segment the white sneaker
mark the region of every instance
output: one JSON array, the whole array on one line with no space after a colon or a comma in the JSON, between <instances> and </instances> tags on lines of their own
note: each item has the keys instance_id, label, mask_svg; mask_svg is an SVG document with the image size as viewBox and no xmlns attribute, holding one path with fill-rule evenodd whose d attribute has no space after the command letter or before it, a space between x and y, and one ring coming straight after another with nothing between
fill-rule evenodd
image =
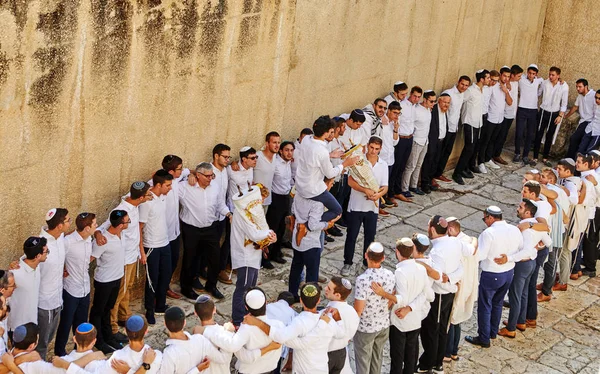
<instances>
[{"instance_id":1,"label":"white sneaker","mask_svg":"<svg viewBox=\"0 0 600 374\"><path fill-rule=\"evenodd\" d=\"M496 165L492 160L489 160L486 164L487 166L493 169L500 169L500 166Z\"/></svg>"},{"instance_id":2,"label":"white sneaker","mask_svg":"<svg viewBox=\"0 0 600 374\"><path fill-rule=\"evenodd\" d=\"M478 165L478 168L481 173L486 174L487 174L487 169L484 164L485 163L482 163Z\"/></svg>"},{"instance_id":3,"label":"white sneaker","mask_svg":"<svg viewBox=\"0 0 600 374\"><path fill-rule=\"evenodd\" d=\"M350 275L351 265L345 264L344 264L342 269L341 270L340 274L345 277L346 276Z\"/></svg>"}]
</instances>

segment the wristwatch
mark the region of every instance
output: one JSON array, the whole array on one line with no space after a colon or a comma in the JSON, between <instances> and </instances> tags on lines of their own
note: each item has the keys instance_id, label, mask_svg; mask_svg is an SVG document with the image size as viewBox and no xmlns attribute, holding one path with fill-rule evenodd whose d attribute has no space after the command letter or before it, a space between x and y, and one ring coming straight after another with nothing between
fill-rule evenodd
<instances>
[{"instance_id":1,"label":"wristwatch","mask_svg":"<svg viewBox=\"0 0 600 374\"><path fill-rule=\"evenodd\" d=\"M533 222L529 222L529 228L533 228L534 227L534 223Z\"/></svg>"},{"instance_id":2,"label":"wristwatch","mask_svg":"<svg viewBox=\"0 0 600 374\"><path fill-rule=\"evenodd\" d=\"M151 369L151 365L147 363L142 363L142 368L143 366L144 370L149 371Z\"/></svg>"}]
</instances>

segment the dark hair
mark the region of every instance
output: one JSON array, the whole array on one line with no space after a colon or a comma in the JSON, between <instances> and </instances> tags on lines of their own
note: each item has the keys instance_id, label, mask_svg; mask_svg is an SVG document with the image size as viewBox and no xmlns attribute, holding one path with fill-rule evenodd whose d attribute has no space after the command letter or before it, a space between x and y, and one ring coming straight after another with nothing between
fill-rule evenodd
<instances>
[{"instance_id":1,"label":"dark hair","mask_svg":"<svg viewBox=\"0 0 600 374\"><path fill-rule=\"evenodd\" d=\"M536 197L539 197L541 190L541 186L538 182L532 181L528 181L522 186L527 188L530 193L534 193Z\"/></svg>"},{"instance_id":2,"label":"dark hair","mask_svg":"<svg viewBox=\"0 0 600 374\"><path fill-rule=\"evenodd\" d=\"M592 161L595 162L600 161L600 155L596 153L590 153L591 158L592 156Z\"/></svg>"},{"instance_id":3,"label":"dark hair","mask_svg":"<svg viewBox=\"0 0 600 374\"><path fill-rule=\"evenodd\" d=\"M335 127L334 123L328 115L323 115L316 119L313 125L313 130L314 134L316 137L320 137L327 133L329 130Z\"/></svg>"},{"instance_id":4,"label":"dark hair","mask_svg":"<svg viewBox=\"0 0 600 374\"><path fill-rule=\"evenodd\" d=\"M25 242L23 247L24 249L24 253L27 259L32 260L36 258L36 256L41 255L45 246L47 245L47 239L44 237L29 237ZM34 246L32 241L38 242Z\"/></svg>"},{"instance_id":5,"label":"dark hair","mask_svg":"<svg viewBox=\"0 0 600 374\"><path fill-rule=\"evenodd\" d=\"M396 249L400 254L403 258L409 258L411 255L413 251L413 247L404 245L399 239L396 243Z\"/></svg>"},{"instance_id":6,"label":"dark hair","mask_svg":"<svg viewBox=\"0 0 600 374\"><path fill-rule=\"evenodd\" d=\"M561 159L557 164L557 166L561 166L566 170L570 171L571 175L575 175L574 174L576 170L575 165L573 165L566 161L566 159Z\"/></svg>"},{"instance_id":7,"label":"dark hair","mask_svg":"<svg viewBox=\"0 0 600 374\"><path fill-rule=\"evenodd\" d=\"M130 191L130 195L131 199L136 200L140 198L145 196L150 186L147 182L143 182L139 181L140 182L135 182L131 184Z\"/></svg>"},{"instance_id":8,"label":"dark hair","mask_svg":"<svg viewBox=\"0 0 600 374\"><path fill-rule=\"evenodd\" d=\"M375 99L373 103L373 104L375 107L378 103L383 101L384 102L386 101L382 98L379 97ZM387 102L386 103L387 105Z\"/></svg>"},{"instance_id":9,"label":"dark hair","mask_svg":"<svg viewBox=\"0 0 600 374\"><path fill-rule=\"evenodd\" d=\"M257 150L252 147L250 147L250 148L242 152L241 150L239 154L240 156L240 161L244 158L248 158L249 156L258 153L255 151Z\"/></svg>"},{"instance_id":10,"label":"dark hair","mask_svg":"<svg viewBox=\"0 0 600 374\"><path fill-rule=\"evenodd\" d=\"M173 306L168 308L165 312L164 318L166 327L169 331L173 333L178 332L183 330L185 323L185 314L183 310L177 306Z\"/></svg>"},{"instance_id":11,"label":"dark hair","mask_svg":"<svg viewBox=\"0 0 600 374\"><path fill-rule=\"evenodd\" d=\"M97 336L97 331L95 327L94 327L88 332L85 333L79 332L76 327L76 331L74 333L74 337L77 344L80 348L87 347L90 345Z\"/></svg>"},{"instance_id":12,"label":"dark hair","mask_svg":"<svg viewBox=\"0 0 600 374\"><path fill-rule=\"evenodd\" d=\"M388 104L388 111L395 110L402 110L401 106L399 102L394 100Z\"/></svg>"},{"instance_id":13,"label":"dark hair","mask_svg":"<svg viewBox=\"0 0 600 374\"><path fill-rule=\"evenodd\" d=\"M460 75L458 82L465 80L466 81L470 83L471 83L471 79L470 77L466 75L462 75L461 77Z\"/></svg>"},{"instance_id":14,"label":"dark hair","mask_svg":"<svg viewBox=\"0 0 600 374\"><path fill-rule=\"evenodd\" d=\"M494 214L496 213L490 213L487 209L485 210L484 211L484 217L486 217L490 216L497 220L502 220L503 218L503 217L502 213Z\"/></svg>"},{"instance_id":15,"label":"dark hair","mask_svg":"<svg viewBox=\"0 0 600 374\"><path fill-rule=\"evenodd\" d=\"M215 305L213 301L209 297L205 296L200 296L194 304L194 308L195 312L201 321L207 321L212 319ZM202 302L199 302L202 297Z\"/></svg>"},{"instance_id":16,"label":"dark hair","mask_svg":"<svg viewBox=\"0 0 600 374\"><path fill-rule=\"evenodd\" d=\"M523 70L519 65L515 64L516 65L512 65L510 71L511 75L515 75L523 73Z\"/></svg>"},{"instance_id":17,"label":"dark hair","mask_svg":"<svg viewBox=\"0 0 600 374\"><path fill-rule=\"evenodd\" d=\"M183 160L178 156L169 154L164 157L162 161L162 168L167 171L173 171L177 169L177 167L183 164Z\"/></svg>"},{"instance_id":18,"label":"dark hair","mask_svg":"<svg viewBox=\"0 0 600 374\"><path fill-rule=\"evenodd\" d=\"M219 143L213 147L212 153L213 157L216 155L220 156L221 155L223 151L230 151L231 149L229 146L221 143Z\"/></svg>"},{"instance_id":19,"label":"dark hair","mask_svg":"<svg viewBox=\"0 0 600 374\"><path fill-rule=\"evenodd\" d=\"M576 81L576 84L580 84L579 83L583 85L584 86L588 86L588 80L583 78L581 78Z\"/></svg>"},{"instance_id":20,"label":"dark hair","mask_svg":"<svg viewBox=\"0 0 600 374\"><path fill-rule=\"evenodd\" d=\"M411 238L411 239L413 242L417 251L417 252L421 253L421 254L426 252L426 251L429 247L429 245L425 245L420 242L417 238L418 238L418 234L416 233L415 232Z\"/></svg>"},{"instance_id":21,"label":"dark hair","mask_svg":"<svg viewBox=\"0 0 600 374\"><path fill-rule=\"evenodd\" d=\"M289 141L285 141L281 143L279 150L279 152L283 152L282 151L287 145L291 145L294 150L295 148L295 146L293 142Z\"/></svg>"},{"instance_id":22,"label":"dark hair","mask_svg":"<svg viewBox=\"0 0 600 374\"><path fill-rule=\"evenodd\" d=\"M277 298L277 301L281 300L285 300L288 305L291 306L296 302L294 296L291 292L287 291L280 292Z\"/></svg>"},{"instance_id":23,"label":"dark hair","mask_svg":"<svg viewBox=\"0 0 600 374\"><path fill-rule=\"evenodd\" d=\"M97 216L93 213L87 213L83 212L85 213L81 213L77 216L75 221L76 225L77 231L82 232L86 227L91 226L91 225L96 217Z\"/></svg>"},{"instance_id":24,"label":"dark hair","mask_svg":"<svg viewBox=\"0 0 600 374\"><path fill-rule=\"evenodd\" d=\"M447 233L448 225L447 221L441 216L439 215L434 215L430 221L430 225L434 230L437 234L445 235Z\"/></svg>"},{"instance_id":25,"label":"dark hair","mask_svg":"<svg viewBox=\"0 0 600 374\"><path fill-rule=\"evenodd\" d=\"M366 118L363 111L360 109L354 109L350 114L349 119L350 119L354 122L361 123L365 122ZM374 105L377 105L377 99Z\"/></svg>"},{"instance_id":26,"label":"dark hair","mask_svg":"<svg viewBox=\"0 0 600 374\"><path fill-rule=\"evenodd\" d=\"M152 178L153 184L155 186L159 184L164 184L166 181L173 180L173 175L169 174L167 170L163 169L158 169L155 173Z\"/></svg>"},{"instance_id":27,"label":"dark hair","mask_svg":"<svg viewBox=\"0 0 600 374\"><path fill-rule=\"evenodd\" d=\"M523 200L525 211L526 211L530 212L531 216L532 217L534 217L536 215L538 208L536 204L532 201L529 199L523 199L522 202Z\"/></svg>"},{"instance_id":28,"label":"dark hair","mask_svg":"<svg viewBox=\"0 0 600 374\"><path fill-rule=\"evenodd\" d=\"M484 79L487 74L491 74L490 73L488 70L484 69L480 72L475 74L476 81L478 82Z\"/></svg>"},{"instance_id":29,"label":"dark hair","mask_svg":"<svg viewBox=\"0 0 600 374\"><path fill-rule=\"evenodd\" d=\"M23 327L26 329L26 333L23 339L18 342L14 341L14 333L17 330L13 331L13 342L14 342L13 347L22 350L26 350L29 346L36 343L38 339L39 329L38 325L34 323L30 322L20 326L16 328Z\"/></svg>"},{"instance_id":30,"label":"dark hair","mask_svg":"<svg viewBox=\"0 0 600 374\"><path fill-rule=\"evenodd\" d=\"M331 282L335 285L333 292L339 294L342 301L345 301L350 294L352 290L345 287L342 281L342 278L338 276L334 276L331 278Z\"/></svg>"},{"instance_id":31,"label":"dark hair","mask_svg":"<svg viewBox=\"0 0 600 374\"><path fill-rule=\"evenodd\" d=\"M436 95L435 91L431 90L427 91L423 93L423 98L425 99L429 99L431 97L437 96Z\"/></svg>"},{"instance_id":32,"label":"dark hair","mask_svg":"<svg viewBox=\"0 0 600 374\"><path fill-rule=\"evenodd\" d=\"M366 251L368 259L376 263L379 263L383 261L384 259L384 253L382 252L376 253L378 252L373 252L369 250Z\"/></svg>"},{"instance_id":33,"label":"dark hair","mask_svg":"<svg viewBox=\"0 0 600 374\"><path fill-rule=\"evenodd\" d=\"M554 72L559 75L561 74L561 69L559 67L553 66L549 69L550 72Z\"/></svg>"},{"instance_id":34,"label":"dark hair","mask_svg":"<svg viewBox=\"0 0 600 374\"><path fill-rule=\"evenodd\" d=\"M490 77L499 77L500 75L500 73L496 70L491 70L490 73Z\"/></svg>"},{"instance_id":35,"label":"dark hair","mask_svg":"<svg viewBox=\"0 0 600 374\"><path fill-rule=\"evenodd\" d=\"M403 82L399 84L395 84L393 87L393 91L396 93L400 92L401 91L408 90L408 85L405 83Z\"/></svg>"},{"instance_id":36,"label":"dark hair","mask_svg":"<svg viewBox=\"0 0 600 374\"><path fill-rule=\"evenodd\" d=\"M46 221L48 229L48 230L52 230L54 229L61 224L65 222L66 217L68 214L68 210L64 208L56 208L56 212L55 213L51 218L51 219Z\"/></svg>"},{"instance_id":37,"label":"dark hair","mask_svg":"<svg viewBox=\"0 0 600 374\"><path fill-rule=\"evenodd\" d=\"M500 74L510 73L510 68L505 66L503 66L500 70Z\"/></svg>"},{"instance_id":38,"label":"dark hair","mask_svg":"<svg viewBox=\"0 0 600 374\"><path fill-rule=\"evenodd\" d=\"M313 135L313 130L310 128L303 128L300 133L301 137L303 135Z\"/></svg>"},{"instance_id":39,"label":"dark hair","mask_svg":"<svg viewBox=\"0 0 600 374\"><path fill-rule=\"evenodd\" d=\"M418 86L413 86L410 91L410 94L413 94L414 92L421 93L422 95L423 91L422 88Z\"/></svg>"},{"instance_id":40,"label":"dark hair","mask_svg":"<svg viewBox=\"0 0 600 374\"><path fill-rule=\"evenodd\" d=\"M265 141L268 142L270 141L271 137L280 137L279 133L275 131L270 131L272 132L267 133L265 137Z\"/></svg>"},{"instance_id":41,"label":"dark hair","mask_svg":"<svg viewBox=\"0 0 600 374\"><path fill-rule=\"evenodd\" d=\"M126 334L129 340L132 341L140 342L143 340L147 330L148 330L148 324L145 318L142 317L144 324L142 328L138 331L134 331L136 332L129 330L126 326Z\"/></svg>"},{"instance_id":42,"label":"dark hair","mask_svg":"<svg viewBox=\"0 0 600 374\"><path fill-rule=\"evenodd\" d=\"M583 163L589 164L588 165L590 168L593 162L593 158L591 154L587 154L577 153L577 158L581 158Z\"/></svg>"},{"instance_id":43,"label":"dark hair","mask_svg":"<svg viewBox=\"0 0 600 374\"><path fill-rule=\"evenodd\" d=\"M527 69L528 71L531 70L537 73L539 71L538 68L537 68L534 66L529 66Z\"/></svg>"},{"instance_id":44,"label":"dark hair","mask_svg":"<svg viewBox=\"0 0 600 374\"><path fill-rule=\"evenodd\" d=\"M111 226L116 228L118 226L122 224L123 224L125 217L129 214L124 210L112 210L110 214L109 219Z\"/></svg>"},{"instance_id":45,"label":"dark hair","mask_svg":"<svg viewBox=\"0 0 600 374\"><path fill-rule=\"evenodd\" d=\"M262 316L266 314L266 302L264 303L262 307L258 309L254 309L250 308L246 302L246 296L249 292L253 290L257 290L264 294L265 294L265 301L266 299L266 295L262 289L258 287L250 287L244 294L244 303L246 308L250 314L256 317Z\"/></svg>"},{"instance_id":46,"label":"dark hair","mask_svg":"<svg viewBox=\"0 0 600 374\"><path fill-rule=\"evenodd\" d=\"M382 138L381 138L378 136L371 136L368 142L368 144L376 144L380 146L382 146Z\"/></svg>"},{"instance_id":47,"label":"dark hair","mask_svg":"<svg viewBox=\"0 0 600 374\"><path fill-rule=\"evenodd\" d=\"M318 283L314 282L307 282L300 290L300 297L304 306L309 309L312 309L316 307L320 299L321 292L321 288ZM307 287L315 287L317 291L315 295L308 294Z\"/></svg>"}]
</instances>

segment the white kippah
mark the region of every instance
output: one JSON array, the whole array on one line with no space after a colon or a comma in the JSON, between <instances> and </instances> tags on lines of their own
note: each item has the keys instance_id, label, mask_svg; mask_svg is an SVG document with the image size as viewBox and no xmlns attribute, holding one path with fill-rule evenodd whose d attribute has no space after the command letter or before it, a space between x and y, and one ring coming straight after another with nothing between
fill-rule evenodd
<instances>
[{"instance_id":1,"label":"white kippah","mask_svg":"<svg viewBox=\"0 0 600 374\"><path fill-rule=\"evenodd\" d=\"M557 180L559 179L559 177L557 169L551 169L551 170L554 174Z\"/></svg>"},{"instance_id":2,"label":"white kippah","mask_svg":"<svg viewBox=\"0 0 600 374\"><path fill-rule=\"evenodd\" d=\"M532 180L530 180L525 183L529 184L538 185L540 184L538 181Z\"/></svg>"},{"instance_id":3,"label":"white kippah","mask_svg":"<svg viewBox=\"0 0 600 374\"><path fill-rule=\"evenodd\" d=\"M566 158L562 160L564 160L564 161L573 166L575 166L575 161L571 158Z\"/></svg>"},{"instance_id":4,"label":"white kippah","mask_svg":"<svg viewBox=\"0 0 600 374\"><path fill-rule=\"evenodd\" d=\"M52 209L51 209L46 213L45 220L48 221L53 218L57 211L57 210L58 209L54 208Z\"/></svg>"},{"instance_id":5,"label":"white kippah","mask_svg":"<svg viewBox=\"0 0 600 374\"><path fill-rule=\"evenodd\" d=\"M251 308L257 310L255 309L260 309L265 304L266 300L264 293L256 289L253 289L246 294L245 300L247 305Z\"/></svg>"},{"instance_id":6,"label":"white kippah","mask_svg":"<svg viewBox=\"0 0 600 374\"><path fill-rule=\"evenodd\" d=\"M398 81L393 84L395 85L400 85L404 83L403 81Z\"/></svg>"},{"instance_id":7,"label":"white kippah","mask_svg":"<svg viewBox=\"0 0 600 374\"><path fill-rule=\"evenodd\" d=\"M502 210L499 207L495 206L489 206L486 210L487 212L491 214L496 215L502 214Z\"/></svg>"},{"instance_id":8,"label":"white kippah","mask_svg":"<svg viewBox=\"0 0 600 374\"><path fill-rule=\"evenodd\" d=\"M592 153L598 156L600 156L600 151L598 150L593 150L589 153Z\"/></svg>"},{"instance_id":9,"label":"white kippah","mask_svg":"<svg viewBox=\"0 0 600 374\"><path fill-rule=\"evenodd\" d=\"M241 152L245 152L251 149L251 147L249 146L245 146L241 148L240 151Z\"/></svg>"},{"instance_id":10,"label":"white kippah","mask_svg":"<svg viewBox=\"0 0 600 374\"><path fill-rule=\"evenodd\" d=\"M400 239L399 238L398 242L403 245L408 247L408 246L412 247L414 245L413 241L410 238L404 237Z\"/></svg>"},{"instance_id":11,"label":"white kippah","mask_svg":"<svg viewBox=\"0 0 600 374\"><path fill-rule=\"evenodd\" d=\"M340 117L344 119L345 120L349 120L347 119L351 116L350 115L349 113L344 113L339 116Z\"/></svg>"},{"instance_id":12,"label":"white kippah","mask_svg":"<svg viewBox=\"0 0 600 374\"><path fill-rule=\"evenodd\" d=\"M435 91L431 89L427 89L429 90L424 91L424 93L434 92Z\"/></svg>"},{"instance_id":13,"label":"white kippah","mask_svg":"<svg viewBox=\"0 0 600 374\"><path fill-rule=\"evenodd\" d=\"M421 244L427 246L431 245L430 244L430 241L428 237L426 235L419 233L416 236L417 241Z\"/></svg>"},{"instance_id":14,"label":"white kippah","mask_svg":"<svg viewBox=\"0 0 600 374\"><path fill-rule=\"evenodd\" d=\"M536 169L532 169L528 171L530 172L528 173L535 174L539 174L539 171Z\"/></svg>"},{"instance_id":15,"label":"white kippah","mask_svg":"<svg viewBox=\"0 0 600 374\"><path fill-rule=\"evenodd\" d=\"M539 70L537 65L535 64L531 64L528 66L528 70L530 68L534 68L535 70Z\"/></svg>"},{"instance_id":16,"label":"white kippah","mask_svg":"<svg viewBox=\"0 0 600 374\"><path fill-rule=\"evenodd\" d=\"M350 290L352 289L352 285L350 281L348 279L344 278L341 279L342 284L346 289Z\"/></svg>"},{"instance_id":17,"label":"white kippah","mask_svg":"<svg viewBox=\"0 0 600 374\"><path fill-rule=\"evenodd\" d=\"M447 217L446 220L448 222L458 221L458 218L453 216L449 217Z\"/></svg>"},{"instance_id":18,"label":"white kippah","mask_svg":"<svg viewBox=\"0 0 600 374\"><path fill-rule=\"evenodd\" d=\"M478 74L479 74L483 72L484 70L485 69L481 69L475 72Z\"/></svg>"},{"instance_id":19,"label":"white kippah","mask_svg":"<svg viewBox=\"0 0 600 374\"><path fill-rule=\"evenodd\" d=\"M384 249L381 243L377 242L373 242L369 245L368 249L370 252L377 253L383 253Z\"/></svg>"},{"instance_id":20,"label":"white kippah","mask_svg":"<svg viewBox=\"0 0 600 374\"><path fill-rule=\"evenodd\" d=\"M504 65L504 67L503 65L501 69L508 68L506 69L510 69L510 67L506 65Z\"/></svg>"}]
</instances>

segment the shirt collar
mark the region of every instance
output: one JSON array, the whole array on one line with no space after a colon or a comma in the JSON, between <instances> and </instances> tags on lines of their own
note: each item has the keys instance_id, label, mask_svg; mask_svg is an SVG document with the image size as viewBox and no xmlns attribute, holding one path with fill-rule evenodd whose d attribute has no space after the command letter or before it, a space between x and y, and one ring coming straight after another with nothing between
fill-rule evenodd
<instances>
[{"instance_id":1,"label":"shirt collar","mask_svg":"<svg viewBox=\"0 0 600 374\"><path fill-rule=\"evenodd\" d=\"M531 222L536 223L537 221L533 216L532 218L528 218L524 219L521 220L520 223L524 223Z\"/></svg>"},{"instance_id":2,"label":"shirt collar","mask_svg":"<svg viewBox=\"0 0 600 374\"><path fill-rule=\"evenodd\" d=\"M184 332L185 335L187 336L188 340L172 339L167 339L165 343L167 346L172 345L179 345L186 344L191 340L191 336L188 332Z\"/></svg>"},{"instance_id":3,"label":"shirt collar","mask_svg":"<svg viewBox=\"0 0 600 374\"><path fill-rule=\"evenodd\" d=\"M79 233L78 231L74 231L70 236L74 236L72 237L76 240L74 241L80 241L91 242L92 240L92 236L90 235L87 239L83 239Z\"/></svg>"},{"instance_id":4,"label":"shirt collar","mask_svg":"<svg viewBox=\"0 0 600 374\"><path fill-rule=\"evenodd\" d=\"M42 226L40 234L41 237L45 237L46 238L48 242L52 242L57 241L57 239L46 231L49 228L46 226ZM61 232L61 236L59 236L59 240L64 234L62 234Z\"/></svg>"}]
</instances>

